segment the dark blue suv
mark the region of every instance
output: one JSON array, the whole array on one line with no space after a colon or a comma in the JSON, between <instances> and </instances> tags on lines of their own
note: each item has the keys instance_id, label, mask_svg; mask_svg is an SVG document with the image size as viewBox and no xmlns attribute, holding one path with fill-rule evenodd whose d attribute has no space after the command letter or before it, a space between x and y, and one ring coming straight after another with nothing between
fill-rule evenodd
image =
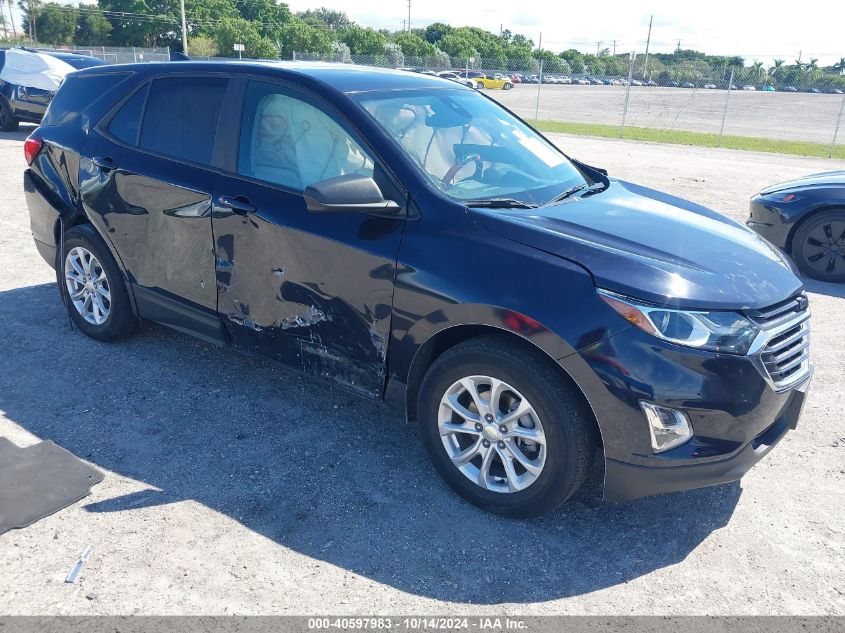
<instances>
[{"instance_id":1,"label":"dark blue suv","mask_svg":"<svg viewBox=\"0 0 845 633\"><path fill-rule=\"evenodd\" d=\"M556 507L577 492L598 453L605 461L605 497L620 500L736 480L797 424L810 377L808 304L801 283L779 251L743 226L698 205L620 180L567 156L513 114L478 92L438 77L342 65L182 62L89 69L69 75L25 147L28 164L24 180L36 246L56 269L61 298L79 331L104 342L130 334L142 320L155 321L211 342L265 357L398 407L415 423L438 471L460 495L485 508L514 516L536 515Z\"/></svg>"}]
</instances>

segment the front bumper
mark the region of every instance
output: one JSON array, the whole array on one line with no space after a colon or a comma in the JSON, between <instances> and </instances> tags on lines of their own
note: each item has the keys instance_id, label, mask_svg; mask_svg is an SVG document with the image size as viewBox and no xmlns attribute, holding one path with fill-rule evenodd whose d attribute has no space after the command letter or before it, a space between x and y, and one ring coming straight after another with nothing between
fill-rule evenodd
<instances>
[{"instance_id":1,"label":"front bumper","mask_svg":"<svg viewBox=\"0 0 845 633\"><path fill-rule=\"evenodd\" d=\"M631 500L655 494L674 492L726 483L738 480L782 439L790 429L795 429L806 397L806 389L810 381L809 377L792 390L790 396L775 422L732 456L719 461L688 465L655 467L632 464L613 459L606 459L605 484L605 500L613 502Z\"/></svg>"},{"instance_id":2,"label":"front bumper","mask_svg":"<svg viewBox=\"0 0 845 633\"><path fill-rule=\"evenodd\" d=\"M708 486L737 480L769 452L780 439L798 423L811 375L784 390L776 390L754 357L721 354L681 347L660 341L633 327L558 361L583 390L599 424L606 464L604 497L610 501L623 501L650 495ZM663 453L653 453L647 420L638 405L641 400L685 411L695 433L687 443Z\"/></svg>"},{"instance_id":3,"label":"front bumper","mask_svg":"<svg viewBox=\"0 0 845 633\"><path fill-rule=\"evenodd\" d=\"M745 225L782 250L788 250L790 232L796 220L792 212L795 205L790 207L769 201L756 194L750 201L749 217Z\"/></svg>"}]
</instances>

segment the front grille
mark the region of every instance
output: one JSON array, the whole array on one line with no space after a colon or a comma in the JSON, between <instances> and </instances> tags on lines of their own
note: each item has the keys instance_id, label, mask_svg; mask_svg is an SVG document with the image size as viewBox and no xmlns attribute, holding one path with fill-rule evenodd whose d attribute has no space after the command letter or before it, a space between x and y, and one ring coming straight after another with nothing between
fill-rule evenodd
<instances>
[{"instance_id":1,"label":"front grille","mask_svg":"<svg viewBox=\"0 0 845 633\"><path fill-rule=\"evenodd\" d=\"M806 296L802 294L798 296L764 309L748 313L749 317L761 326L767 339L760 352L760 359L775 389L784 390L803 380L810 373L810 330L809 313Z\"/></svg>"},{"instance_id":2,"label":"front grille","mask_svg":"<svg viewBox=\"0 0 845 633\"><path fill-rule=\"evenodd\" d=\"M775 327L780 324L791 320L807 312L808 301L805 292L791 298L762 309L746 311L746 315L759 325L765 328Z\"/></svg>"}]
</instances>

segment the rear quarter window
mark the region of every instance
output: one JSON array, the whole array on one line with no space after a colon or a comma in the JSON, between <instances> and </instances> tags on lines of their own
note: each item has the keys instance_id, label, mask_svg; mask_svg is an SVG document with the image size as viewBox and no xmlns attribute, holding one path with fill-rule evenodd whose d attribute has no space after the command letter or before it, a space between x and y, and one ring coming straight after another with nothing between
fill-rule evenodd
<instances>
[{"instance_id":1,"label":"rear quarter window","mask_svg":"<svg viewBox=\"0 0 845 633\"><path fill-rule=\"evenodd\" d=\"M108 133L123 142L130 145L137 145L140 126L140 120L149 87L147 83L139 89L127 100L123 104L108 124Z\"/></svg>"},{"instance_id":2,"label":"rear quarter window","mask_svg":"<svg viewBox=\"0 0 845 633\"><path fill-rule=\"evenodd\" d=\"M129 73L108 73L67 77L51 101L41 123L42 126L60 125L71 121L82 111L128 77Z\"/></svg>"}]
</instances>

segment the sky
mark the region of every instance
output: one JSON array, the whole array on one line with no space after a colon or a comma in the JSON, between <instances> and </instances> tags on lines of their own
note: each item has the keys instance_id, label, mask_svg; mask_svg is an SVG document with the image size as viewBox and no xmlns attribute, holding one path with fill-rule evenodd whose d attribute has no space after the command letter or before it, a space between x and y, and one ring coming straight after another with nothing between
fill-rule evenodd
<instances>
[{"instance_id":1,"label":"sky","mask_svg":"<svg viewBox=\"0 0 845 633\"><path fill-rule=\"evenodd\" d=\"M650 0L603 0L599 2L516 2L512 0L411 0L411 21L414 28L440 21L456 26L476 26L498 33L500 27L532 38L536 45L542 32L543 47L558 52L570 48L595 53L598 41L612 50L615 38L617 52L644 51L650 14L654 17L650 51L671 53L676 49L679 39L683 49L695 49L711 54L741 55L749 62L759 60L769 65L774 58L781 58L792 64L801 53L802 62L817 57L821 65L830 65L845 57L845 1L834 0L804 4L754 0ZM316 0L286 0L293 11L300 11L321 6L344 11L358 23L375 28L400 29L408 14L407 0Z\"/></svg>"}]
</instances>

